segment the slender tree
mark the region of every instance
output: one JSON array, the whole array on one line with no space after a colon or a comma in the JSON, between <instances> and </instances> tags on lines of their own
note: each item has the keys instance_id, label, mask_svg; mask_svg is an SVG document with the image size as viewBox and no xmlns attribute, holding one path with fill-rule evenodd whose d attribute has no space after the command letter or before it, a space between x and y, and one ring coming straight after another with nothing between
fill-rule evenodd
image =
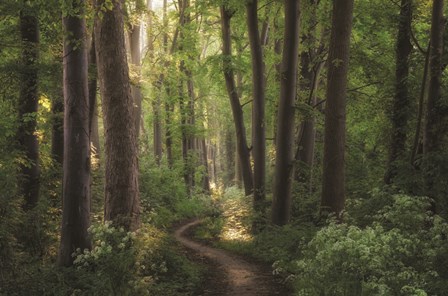
<instances>
[{"instance_id":1,"label":"slender tree","mask_svg":"<svg viewBox=\"0 0 448 296\"><path fill-rule=\"evenodd\" d=\"M63 23L65 36L64 41L64 70L63 74L65 110L64 117L64 161L63 166L64 170L63 185L63 206L61 234L58 262L60 266L70 266L73 262L72 254L77 248L84 249L89 249L91 245L87 230L90 224L90 154L88 71L86 23L84 13L85 0L70 1L70 11L78 11L79 15L69 14L63 17Z\"/></svg>"},{"instance_id":2,"label":"slender tree","mask_svg":"<svg viewBox=\"0 0 448 296\"><path fill-rule=\"evenodd\" d=\"M131 24L129 35L129 43L130 49L131 63L136 71L138 80L140 80L141 70L141 42L140 38L141 32L141 22L139 18L135 23ZM131 86L131 92L133 97L135 110L134 111L135 114L134 121L137 139L139 137L140 131L140 125L142 109L142 96L140 86L138 82ZM145 6L143 0L135 0L137 13L141 13Z\"/></svg>"},{"instance_id":3,"label":"slender tree","mask_svg":"<svg viewBox=\"0 0 448 296\"><path fill-rule=\"evenodd\" d=\"M60 96L56 96L53 101L51 109L52 113L52 128L51 149L51 153L55 162L61 165L63 164L64 144L64 102L63 98L62 87Z\"/></svg>"},{"instance_id":4,"label":"slender tree","mask_svg":"<svg viewBox=\"0 0 448 296\"><path fill-rule=\"evenodd\" d=\"M92 38L89 53L89 116L89 127L92 150L98 157L100 152L99 127L98 122L98 114L97 91L97 69L96 64L95 43L93 35Z\"/></svg>"},{"instance_id":5,"label":"slender tree","mask_svg":"<svg viewBox=\"0 0 448 296\"><path fill-rule=\"evenodd\" d=\"M222 48L223 56L223 64L224 74L227 90L229 96L233 119L235 125L236 139L237 140L236 147L238 159L237 164L239 166L244 184L245 194L248 195L252 194L253 190L253 176L250 161L250 152L247 144L246 133L246 129L244 123L243 110L240 103L240 97L235 82L233 70L232 59L231 31L230 27L231 13L226 6L221 6L221 22L223 46Z\"/></svg>"},{"instance_id":6,"label":"slender tree","mask_svg":"<svg viewBox=\"0 0 448 296\"><path fill-rule=\"evenodd\" d=\"M430 37L429 76L427 105L426 108L426 114L424 128L423 153L426 155L439 150L441 147L441 134L443 126L443 118L447 116L446 114L448 108L444 104L441 99L442 60L443 48L443 39L445 20L443 15L444 5L444 0L434 0L433 3L431 28Z\"/></svg>"},{"instance_id":7,"label":"slender tree","mask_svg":"<svg viewBox=\"0 0 448 296\"><path fill-rule=\"evenodd\" d=\"M441 175L443 172L439 167L437 157L437 153L441 153L445 148L443 144L448 131L448 108L446 104L446 99L443 98L441 93L442 73L443 39L444 35L445 19L443 14L444 10L444 0L434 0L433 3L431 28L430 37L429 70L428 95L427 98L425 119L423 133L423 153L425 157L424 175L425 181L425 193L429 196L435 199L432 209L435 212L439 212L441 203L440 188L441 180L446 179L446 172L445 176Z\"/></svg>"},{"instance_id":8,"label":"slender tree","mask_svg":"<svg viewBox=\"0 0 448 296\"><path fill-rule=\"evenodd\" d=\"M265 181L266 169L265 167L266 163L265 154L266 156L265 137L265 80L263 59L263 55L258 26L258 0L248 0L246 5L247 23L252 63L252 85L253 89L252 94L253 98L252 119L252 144L254 191L254 209L260 210L266 194Z\"/></svg>"},{"instance_id":9,"label":"slender tree","mask_svg":"<svg viewBox=\"0 0 448 296\"><path fill-rule=\"evenodd\" d=\"M300 5L298 0L286 0L284 5L285 13L285 23L283 53L280 75L280 96L278 109L277 126L276 149L275 171L274 180L272 210L272 222L277 225L284 225L289 223L292 198L292 184L294 177L294 128L294 111L295 107L297 75L299 36L299 7Z\"/></svg>"},{"instance_id":10,"label":"slender tree","mask_svg":"<svg viewBox=\"0 0 448 296\"><path fill-rule=\"evenodd\" d=\"M31 8L25 3L23 8L20 12L20 29L22 45L22 57L21 86L18 106L19 126L17 136L19 147L26 159L26 163L20 165L20 174L19 189L25 200L24 209L32 209L38 202L40 185L39 154L39 146L36 133L37 123L37 119L36 114L38 110L38 67L37 67L39 56L39 35L38 20L35 14L31 12Z\"/></svg>"},{"instance_id":11,"label":"slender tree","mask_svg":"<svg viewBox=\"0 0 448 296\"><path fill-rule=\"evenodd\" d=\"M321 205L321 213L327 212L334 213L340 218L345 205L345 140L347 77L348 71L350 38L352 25L353 5L354 0L333 0L332 24L328 62L328 71L325 116L324 149L322 194Z\"/></svg>"},{"instance_id":12,"label":"slender tree","mask_svg":"<svg viewBox=\"0 0 448 296\"><path fill-rule=\"evenodd\" d=\"M122 7L122 0L111 0L112 8L105 11L100 9L105 5L105 0L97 0L96 5L99 14L95 21L95 30L96 53L99 79L103 105L105 136L105 220L111 220L114 224L122 226L129 230L133 230L139 227L140 206L138 180L137 138L135 126L135 115L129 77L129 72L126 55Z\"/></svg>"},{"instance_id":13,"label":"slender tree","mask_svg":"<svg viewBox=\"0 0 448 296\"><path fill-rule=\"evenodd\" d=\"M407 136L406 130L409 117L410 105L410 100L408 88L409 64L409 59L412 49L412 45L410 41L411 35L412 7L412 0L402 0L401 2L396 49L395 92L391 113L392 129L389 151L388 167L384 179L386 184L390 184L397 173L397 166L396 161L405 153L405 144Z\"/></svg>"}]
</instances>

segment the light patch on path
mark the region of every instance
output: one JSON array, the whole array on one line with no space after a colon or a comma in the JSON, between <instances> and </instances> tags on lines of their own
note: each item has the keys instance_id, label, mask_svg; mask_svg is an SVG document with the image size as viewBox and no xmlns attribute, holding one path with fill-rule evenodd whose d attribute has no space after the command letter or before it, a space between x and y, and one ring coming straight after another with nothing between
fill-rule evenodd
<instances>
[{"instance_id":1,"label":"light patch on path","mask_svg":"<svg viewBox=\"0 0 448 296\"><path fill-rule=\"evenodd\" d=\"M186 247L194 251L200 255L216 262L225 273L222 280L227 282L226 291L220 291L219 295L236 296L262 296L285 295L275 289L276 284L272 276L261 270L258 266L245 261L223 250L213 248L191 240L184 234L188 229L201 223L199 219L182 226L176 230L174 235L177 240Z\"/></svg>"}]
</instances>

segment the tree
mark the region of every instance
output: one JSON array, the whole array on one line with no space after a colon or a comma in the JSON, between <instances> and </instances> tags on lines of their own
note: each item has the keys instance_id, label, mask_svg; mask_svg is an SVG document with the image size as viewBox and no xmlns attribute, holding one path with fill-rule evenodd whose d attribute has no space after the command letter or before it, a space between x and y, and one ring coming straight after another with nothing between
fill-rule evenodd
<instances>
[{"instance_id":1,"label":"tree","mask_svg":"<svg viewBox=\"0 0 448 296\"><path fill-rule=\"evenodd\" d=\"M138 180L137 138L135 126L135 115L129 77L129 70L127 62L124 35L124 29L122 9L122 0L113 0L111 9L100 9L106 4L104 0L97 0L96 7L99 14L95 21L95 31L96 53L101 95L102 95L105 136L105 220L111 220L114 224L122 226L126 229L133 230L139 227L140 206Z\"/></svg>"},{"instance_id":2,"label":"tree","mask_svg":"<svg viewBox=\"0 0 448 296\"><path fill-rule=\"evenodd\" d=\"M441 148L441 136L443 119L446 115L447 108L441 99L442 58L443 50L443 39L445 20L443 16L444 2L443 0L434 0L433 5L430 38L429 74L428 93L426 112L426 117L424 129L423 153L427 154L435 152Z\"/></svg>"},{"instance_id":3,"label":"tree","mask_svg":"<svg viewBox=\"0 0 448 296\"><path fill-rule=\"evenodd\" d=\"M447 121L448 115L448 107L441 93L442 71L443 39L444 35L445 19L443 15L444 7L444 0L434 0L433 3L430 39L429 64L429 77L425 119L423 133L423 153L425 157L425 169L424 173L425 183L425 193L429 196L436 199L432 210L440 212L441 198L444 194L446 190L443 180L446 180L446 176L443 176L442 169L438 168L441 164L437 154L442 152L444 148L443 143L448 130L448 125Z\"/></svg>"},{"instance_id":4,"label":"tree","mask_svg":"<svg viewBox=\"0 0 448 296\"><path fill-rule=\"evenodd\" d=\"M390 184L397 173L397 166L396 161L405 153L405 144L407 136L406 132L409 115L410 98L408 89L409 63L409 59L412 49L412 44L410 43L411 33L412 9L412 0L402 0L401 3L396 48L395 92L391 114L392 128L389 151L388 167L384 179L386 184Z\"/></svg>"},{"instance_id":5,"label":"tree","mask_svg":"<svg viewBox=\"0 0 448 296\"><path fill-rule=\"evenodd\" d=\"M250 152L247 144L246 133L246 129L244 123L243 111L240 102L239 94L235 82L233 70L232 59L231 31L230 27L231 13L226 6L221 6L221 21L222 39L223 45L222 49L223 57L223 68L227 91L229 96L237 140L236 147L239 160L237 164L241 170L242 179L244 184L245 194L248 195L252 194L253 190L253 176L250 161Z\"/></svg>"},{"instance_id":6,"label":"tree","mask_svg":"<svg viewBox=\"0 0 448 296\"><path fill-rule=\"evenodd\" d=\"M58 262L59 266L70 266L73 262L72 254L77 248L84 249L89 249L91 244L87 230L90 224L90 149L89 126L88 66L86 36L86 25L84 13L85 1L70 1L70 8L63 20L65 37L64 44L64 100L65 104L64 121L64 158L63 167L64 171L63 184L63 205L61 235ZM79 15L74 14L79 11Z\"/></svg>"},{"instance_id":7,"label":"tree","mask_svg":"<svg viewBox=\"0 0 448 296\"><path fill-rule=\"evenodd\" d=\"M21 86L18 106L19 126L17 133L19 148L22 151L26 161L20 165L20 181L19 187L25 201L24 208L29 209L33 208L37 203L39 198L40 178L39 163L39 146L36 131L37 126L38 96L38 73L39 45L39 34L38 19L25 2L23 9L20 12L20 29L22 45L22 61L23 67L21 73Z\"/></svg>"},{"instance_id":8,"label":"tree","mask_svg":"<svg viewBox=\"0 0 448 296\"><path fill-rule=\"evenodd\" d=\"M88 57L89 65L89 86L88 84L89 92L89 128L91 144L93 146L92 149L98 157L100 152L99 128L98 123L98 114L97 91L97 69L96 65L95 42L93 35L92 37L91 44Z\"/></svg>"},{"instance_id":9,"label":"tree","mask_svg":"<svg viewBox=\"0 0 448 296\"><path fill-rule=\"evenodd\" d=\"M280 95L277 119L276 153L274 183L272 209L272 222L277 225L283 225L287 224L290 218L290 214L292 198L292 185L294 173L294 128L294 113L295 105L297 76L299 36L299 1L295 0L286 0L284 5L285 13L285 23L283 53L280 75Z\"/></svg>"},{"instance_id":10,"label":"tree","mask_svg":"<svg viewBox=\"0 0 448 296\"><path fill-rule=\"evenodd\" d=\"M261 211L261 203L264 201L266 192L265 181L266 170L265 165L266 161L265 157L266 153L265 140L265 82L263 55L258 26L258 0L248 0L246 5L247 23L248 32L250 47L252 62L252 94L253 98L252 119L252 145L254 190L254 208Z\"/></svg>"},{"instance_id":11,"label":"tree","mask_svg":"<svg viewBox=\"0 0 448 296\"><path fill-rule=\"evenodd\" d=\"M140 39L141 25L141 21L139 17L134 23L130 24L129 41L130 49L131 63L136 71L137 75L138 82L131 86L131 91L134 101L135 111L135 125L137 140L139 137L140 131L140 127L142 108L142 97L139 80L140 80L141 72L140 68L141 66L141 52L140 48L141 43ZM135 0L136 9L136 13L140 13L144 8L144 4L143 0Z\"/></svg>"},{"instance_id":12,"label":"tree","mask_svg":"<svg viewBox=\"0 0 448 296\"><path fill-rule=\"evenodd\" d=\"M321 212L335 213L340 219L345 203L345 138L347 78L348 71L350 38L352 25L353 5L354 0L333 0L332 25L329 49L325 117L324 149L322 189L321 208Z\"/></svg>"}]
</instances>

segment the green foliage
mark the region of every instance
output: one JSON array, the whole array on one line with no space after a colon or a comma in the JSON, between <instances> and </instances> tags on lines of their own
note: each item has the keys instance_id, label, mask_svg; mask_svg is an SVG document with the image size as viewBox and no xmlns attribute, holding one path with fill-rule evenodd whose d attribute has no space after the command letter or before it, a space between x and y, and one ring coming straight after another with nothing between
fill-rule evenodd
<instances>
[{"instance_id":1,"label":"green foliage","mask_svg":"<svg viewBox=\"0 0 448 296\"><path fill-rule=\"evenodd\" d=\"M438 216L433 216L427 211L430 204L427 198L412 197L404 195L389 196L392 201L390 205L386 205L374 215L372 224L363 228L345 223L339 224L332 222L327 226L321 229L302 250L298 260L292 265L287 266L293 273L293 281L298 295L435 295L442 292L440 285L443 275L436 271L440 264L438 257L446 248L446 236L448 229L448 223ZM282 271L285 267L280 260L277 264L278 269Z\"/></svg>"}]
</instances>

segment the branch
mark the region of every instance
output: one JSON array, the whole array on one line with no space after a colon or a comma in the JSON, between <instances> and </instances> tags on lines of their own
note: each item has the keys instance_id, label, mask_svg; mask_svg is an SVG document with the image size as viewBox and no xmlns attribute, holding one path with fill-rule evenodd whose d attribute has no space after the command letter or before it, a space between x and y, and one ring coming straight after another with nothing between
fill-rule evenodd
<instances>
[{"instance_id":1,"label":"branch","mask_svg":"<svg viewBox=\"0 0 448 296\"><path fill-rule=\"evenodd\" d=\"M241 105L241 109L242 108L246 105L252 102L254 100L250 100L246 102Z\"/></svg>"}]
</instances>

